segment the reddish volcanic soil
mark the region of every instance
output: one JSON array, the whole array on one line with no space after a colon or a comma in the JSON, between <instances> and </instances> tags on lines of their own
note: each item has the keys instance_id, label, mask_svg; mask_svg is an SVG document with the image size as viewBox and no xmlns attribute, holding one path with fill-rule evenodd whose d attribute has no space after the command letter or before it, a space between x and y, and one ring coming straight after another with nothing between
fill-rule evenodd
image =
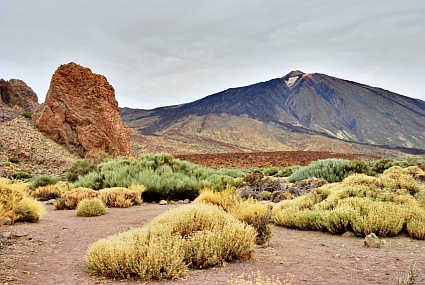
<instances>
[{"instance_id":1,"label":"reddish volcanic soil","mask_svg":"<svg viewBox=\"0 0 425 285\"><path fill-rule=\"evenodd\" d=\"M175 155L175 157L184 160L197 164L209 167L216 168L224 167L245 169L249 168L278 167L284 167L296 165L306 166L313 161L330 158L339 158L351 160L361 159L365 160L370 159L377 159L381 157L369 155L336 153L328 152L306 151L281 151L279 152L267 152L245 153L230 153L208 154Z\"/></svg>"}]
</instances>

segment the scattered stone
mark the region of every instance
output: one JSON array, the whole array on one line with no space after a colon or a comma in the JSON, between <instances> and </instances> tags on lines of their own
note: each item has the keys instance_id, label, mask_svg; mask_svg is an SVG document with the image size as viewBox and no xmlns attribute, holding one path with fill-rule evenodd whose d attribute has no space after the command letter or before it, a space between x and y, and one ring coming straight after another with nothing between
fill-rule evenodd
<instances>
[{"instance_id":1,"label":"scattered stone","mask_svg":"<svg viewBox=\"0 0 425 285\"><path fill-rule=\"evenodd\" d=\"M183 204L190 204L190 200L189 199L185 199L183 202Z\"/></svg>"},{"instance_id":2,"label":"scattered stone","mask_svg":"<svg viewBox=\"0 0 425 285\"><path fill-rule=\"evenodd\" d=\"M53 205L55 201L55 199L51 199L47 201L44 203L47 205Z\"/></svg>"},{"instance_id":3,"label":"scattered stone","mask_svg":"<svg viewBox=\"0 0 425 285\"><path fill-rule=\"evenodd\" d=\"M177 204L184 204L184 201L183 200L179 200L178 199Z\"/></svg>"},{"instance_id":4,"label":"scattered stone","mask_svg":"<svg viewBox=\"0 0 425 285\"><path fill-rule=\"evenodd\" d=\"M358 236L354 233L349 231L346 231L343 235L342 233L342 237L348 238L349 237L354 237Z\"/></svg>"},{"instance_id":5,"label":"scattered stone","mask_svg":"<svg viewBox=\"0 0 425 285\"><path fill-rule=\"evenodd\" d=\"M160 200L159 203L159 205L167 205L168 204L166 200Z\"/></svg>"},{"instance_id":6,"label":"scattered stone","mask_svg":"<svg viewBox=\"0 0 425 285\"><path fill-rule=\"evenodd\" d=\"M6 239L10 239L11 238L11 234L13 233L10 232L3 232L2 235L3 238Z\"/></svg>"},{"instance_id":7,"label":"scattered stone","mask_svg":"<svg viewBox=\"0 0 425 285\"><path fill-rule=\"evenodd\" d=\"M11 233L10 237L8 238L13 239L18 239L22 238L24 239L31 240L32 238L32 236L30 234L26 233Z\"/></svg>"},{"instance_id":8,"label":"scattered stone","mask_svg":"<svg viewBox=\"0 0 425 285\"><path fill-rule=\"evenodd\" d=\"M365 246L369 248L380 248L381 244L379 238L373 233L370 234L365 237L364 243L364 247Z\"/></svg>"}]
</instances>

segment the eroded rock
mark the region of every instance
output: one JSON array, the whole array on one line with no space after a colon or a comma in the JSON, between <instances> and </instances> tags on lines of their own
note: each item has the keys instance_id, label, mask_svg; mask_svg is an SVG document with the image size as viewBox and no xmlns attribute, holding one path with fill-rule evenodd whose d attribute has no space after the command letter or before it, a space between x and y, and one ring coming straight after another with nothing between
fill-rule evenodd
<instances>
[{"instance_id":1,"label":"eroded rock","mask_svg":"<svg viewBox=\"0 0 425 285\"><path fill-rule=\"evenodd\" d=\"M96 158L99 152L105 152L112 156L124 156L133 154L130 139L131 132L128 126L122 121L121 112L116 101L114 88L108 82L105 76L94 73L89 69L72 62L60 66L53 74L45 103L34 113L33 118L39 130L45 133L58 143L63 145L70 151L82 157Z\"/></svg>"}]
</instances>

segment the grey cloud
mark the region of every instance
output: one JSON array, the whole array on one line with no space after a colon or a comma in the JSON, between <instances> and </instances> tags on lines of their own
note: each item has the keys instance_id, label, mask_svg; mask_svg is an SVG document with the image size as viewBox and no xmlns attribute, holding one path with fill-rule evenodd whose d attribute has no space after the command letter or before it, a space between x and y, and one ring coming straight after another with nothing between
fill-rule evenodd
<instances>
[{"instance_id":1,"label":"grey cloud","mask_svg":"<svg viewBox=\"0 0 425 285\"><path fill-rule=\"evenodd\" d=\"M423 81L425 61L425 3L421 0L396 1L392 0L359 1L337 0L280 1L276 0L231 1L167 0L58 1L48 0L32 1L26 0L14 1L0 0L0 33L5 40L0 47L0 77L19 77L35 89L42 101L47 90L51 75L60 64L73 61L91 68L94 72L104 74L115 88L119 105L144 108L189 102L230 87L242 86L281 76L293 69L301 69L307 72L319 72L380 87L425 100L425 85Z\"/></svg>"}]
</instances>

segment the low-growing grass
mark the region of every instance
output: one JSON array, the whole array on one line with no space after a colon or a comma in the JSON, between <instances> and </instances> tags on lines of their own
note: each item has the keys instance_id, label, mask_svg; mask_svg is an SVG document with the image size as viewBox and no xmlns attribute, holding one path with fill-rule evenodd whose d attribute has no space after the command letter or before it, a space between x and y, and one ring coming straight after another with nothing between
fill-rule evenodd
<instances>
[{"instance_id":1,"label":"low-growing grass","mask_svg":"<svg viewBox=\"0 0 425 285\"><path fill-rule=\"evenodd\" d=\"M425 210L422 206L424 194L419 188L416 181L412 178L412 170L402 169L398 167L393 167L388 169L378 178L368 176L364 174L355 174L346 178L342 183L333 183L314 190L311 194L288 201L283 201L274 206L273 215L275 223L282 226L307 230L315 230L328 231L334 233L341 233L345 231L352 231L357 234L364 236L372 232L380 236L394 236L400 233L403 229L407 229L409 235L415 238L424 239Z\"/></svg>"},{"instance_id":2,"label":"low-growing grass","mask_svg":"<svg viewBox=\"0 0 425 285\"><path fill-rule=\"evenodd\" d=\"M76 212L77 216L88 217L100 216L106 214L107 212L107 208L101 199L97 198L94 198L90 199L84 199L78 203Z\"/></svg>"},{"instance_id":3,"label":"low-growing grass","mask_svg":"<svg viewBox=\"0 0 425 285\"><path fill-rule=\"evenodd\" d=\"M204 268L219 265L234 259L247 259L252 258L255 235L255 229L237 220L217 206L202 204L193 204L167 211L153 220L143 228L136 229L100 240L94 243L89 247L86 257L88 265L88 271L94 274L117 278L137 278L143 281L149 281L155 279L174 279L186 273L189 267Z\"/></svg>"}]
</instances>

